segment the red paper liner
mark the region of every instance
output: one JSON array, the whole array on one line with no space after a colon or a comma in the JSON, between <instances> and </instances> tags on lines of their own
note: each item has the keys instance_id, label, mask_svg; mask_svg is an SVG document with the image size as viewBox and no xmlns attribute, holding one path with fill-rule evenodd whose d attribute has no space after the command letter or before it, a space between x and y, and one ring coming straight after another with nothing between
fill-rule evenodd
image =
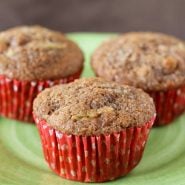
<instances>
[{"instance_id":1,"label":"red paper liner","mask_svg":"<svg viewBox=\"0 0 185 185\"><path fill-rule=\"evenodd\" d=\"M47 124L45 120L40 120L34 116L35 121L37 125L41 138L44 155L46 160L53 171L62 177L67 179L85 182L100 182L112 180L121 176L123 176L130 172L139 162L142 157L143 152L148 136L150 129L152 126L155 119L155 116L147 123L140 127L136 127L126 128L119 132L107 135L93 136L82 136L68 135L54 129Z\"/></svg>"},{"instance_id":2,"label":"red paper liner","mask_svg":"<svg viewBox=\"0 0 185 185\"><path fill-rule=\"evenodd\" d=\"M156 107L157 116L154 126L161 126L170 124L176 118L185 111L185 86L183 86L181 87L176 89L172 89L167 91L162 92L149 92L149 94L153 97Z\"/></svg>"},{"instance_id":3,"label":"red paper liner","mask_svg":"<svg viewBox=\"0 0 185 185\"><path fill-rule=\"evenodd\" d=\"M13 79L10 79L3 75L0 75L0 115L6 117L22 121L29 122L33 122L32 112L32 108L33 100L37 95L40 92L44 89L51 86L59 84L63 84L71 82L80 77L81 71L71 76L57 80L36 81L30 81L32 82L25 81L21 81Z\"/></svg>"}]
</instances>

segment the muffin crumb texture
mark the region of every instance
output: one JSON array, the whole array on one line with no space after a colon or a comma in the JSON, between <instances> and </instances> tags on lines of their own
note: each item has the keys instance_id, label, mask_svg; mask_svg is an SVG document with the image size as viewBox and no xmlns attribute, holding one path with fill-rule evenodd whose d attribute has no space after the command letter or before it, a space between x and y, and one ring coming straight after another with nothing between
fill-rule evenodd
<instances>
[{"instance_id":1,"label":"muffin crumb texture","mask_svg":"<svg viewBox=\"0 0 185 185\"><path fill-rule=\"evenodd\" d=\"M152 98L141 90L133 87L126 86L122 86L112 82L108 82L99 78L90 78L86 79L81 79L71 83L70 84L60 85L47 89L40 93L34 102L33 110L35 116L40 119L44 119L50 126L67 134L82 135L93 135L108 134L113 132L117 132L126 127L140 126L149 121L155 115L155 107Z\"/></svg>"},{"instance_id":2,"label":"muffin crumb texture","mask_svg":"<svg viewBox=\"0 0 185 185\"><path fill-rule=\"evenodd\" d=\"M21 26L2 31L0 34L0 75L4 75L9 78L27 81L36 80L43 80L52 79L50 80L58 79L72 75L78 72L82 69L83 65L83 56L82 52L78 46L73 42L67 38L64 34L39 26Z\"/></svg>"},{"instance_id":3,"label":"muffin crumb texture","mask_svg":"<svg viewBox=\"0 0 185 185\"><path fill-rule=\"evenodd\" d=\"M171 88L176 88L180 86L185 84L185 46L184 42L174 37L167 35L159 33L143 32L135 32L131 33L123 34L107 41L97 48L92 57L91 63L96 75L104 78L111 81L115 81L122 84L126 84L141 88L147 91L156 91L165 90Z\"/></svg>"}]
</instances>

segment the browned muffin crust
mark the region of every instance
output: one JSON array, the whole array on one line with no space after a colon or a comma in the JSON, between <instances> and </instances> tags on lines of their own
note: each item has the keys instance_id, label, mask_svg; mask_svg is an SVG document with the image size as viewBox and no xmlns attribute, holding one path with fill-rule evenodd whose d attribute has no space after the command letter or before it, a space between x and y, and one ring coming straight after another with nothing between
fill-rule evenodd
<instances>
[{"instance_id":1,"label":"browned muffin crust","mask_svg":"<svg viewBox=\"0 0 185 185\"><path fill-rule=\"evenodd\" d=\"M0 33L0 74L15 79L28 81L35 80L56 79L69 76L80 71L83 65L83 55L81 50L75 43L70 40L63 34L59 32L53 31L43 27L39 26L22 26L9 29Z\"/></svg>"},{"instance_id":2,"label":"browned muffin crust","mask_svg":"<svg viewBox=\"0 0 185 185\"><path fill-rule=\"evenodd\" d=\"M36 116L40 119L44 119L48 124L56 129L61 131L66 134L83 135L96 135L110 133L115 132L127 127L137 126L141 126L147 122L154 116L155 112L155 107L152 99L145 93L142 90L131 87L124 85L119 85L115 83L106 81L102 79L98 78L90 78L88 79L81 79L69 84L64 85L60 85L47 89L40 93L34 102L33 111Z\"/></svg>"},{"instance_id":3,"label":"browned muffin crust","mask_svg":"<svg viewBox=\"0 0 185 185\"><path fill-rule=\"evenodd\" d=\"M185 44L181 41L174 37L167 35L158 33L144 32L132 32L134 33L129 33L118 36L103 43L94 53L92 57L91 63L94 70L97 75L111 81L115 81L122 84L126 84L141 88L147 91L153 91L164 90L178 87L185 84Z\"/></svg>"}]
</instances>

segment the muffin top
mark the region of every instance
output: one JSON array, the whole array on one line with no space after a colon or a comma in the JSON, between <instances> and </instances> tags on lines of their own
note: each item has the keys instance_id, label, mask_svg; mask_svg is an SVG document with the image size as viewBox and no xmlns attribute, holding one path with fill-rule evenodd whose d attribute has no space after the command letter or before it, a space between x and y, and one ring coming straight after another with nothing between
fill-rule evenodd
<instances>
[{"instance_id":1,"label":"muffin top","mask_svg":"<svg viewBox=\"0 0 185 185\"><path fill-rule=\"evenodd\" d=\"M91 63L94 70L97 75L111 81L115 81L122 84L126 84L141 88L147 91L159 91L178 87L185 84L185 44L181 41L174 37L167 35L159 33L145 32L130 32L132 33L123 34L107 41L102 44L94 53L92 57Z\"/></svg>"},{"instance_id":2,"label":"muffin top","mask_svg":"<svg viewBox=\"0 0 185 185\"><path fill-rule=\"evenodd\" d=\"M8 78L29 81L34 80L57 79L69 76L77 72L82 69L83 63L83 55L79 47L75 43L70 40L63 34L59 32L53 31L43 27L39 26L20 26L1 32L0 33L0 75L4 75L8 77Z\"/></svg>"},{"instance_id":3,"label":"muffin top","mask_svg":"<svg viewBox=\"0 0 185 185\"><path fill-rule=\"evenodd\" d=\"M113 82L109 82L99 78L90 78L86 79L81 79L71 83L52 87L41 92L34 101L33 110L34 115L39 119L44 119L50 126L67 134L80 135L93 135L108 134L113 132L117 132L126 127L140 126L151 120L151 119L155 114L155 107L152 98L150 98L148 94L139 89L125 85L120 85Z\"/></svg>"}]
</instances>

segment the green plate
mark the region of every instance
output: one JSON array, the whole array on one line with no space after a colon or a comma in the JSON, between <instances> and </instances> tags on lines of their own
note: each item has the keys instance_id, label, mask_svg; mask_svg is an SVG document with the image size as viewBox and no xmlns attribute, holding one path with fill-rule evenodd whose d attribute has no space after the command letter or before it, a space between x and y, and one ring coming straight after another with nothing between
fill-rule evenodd
<instances>
[{"instance_id":1,"label":"green plate","mask_svg":"<svg viewBox=\"0 0 185 185\"><path fill-rule=\"evenodd\" d=\"M16 121L0 118L0 185L59 185L59 184L63 185L82 184L80 183L63 179L54 174L48 167L43 158L39 136L35 125L21 123ZM142 160L138 166L127 176L105 184L126 185L185 185L185 115L183 115L172 124L168 126L159 128L153 128ZM110 34L74 33L76 34L69 34L70 37L77 42L84 51L86 60L83 76L92 76L93 74L90 68L89 61L90 55L95 48L105 39L114 35Z\"/></svg>"}]
</instances>

